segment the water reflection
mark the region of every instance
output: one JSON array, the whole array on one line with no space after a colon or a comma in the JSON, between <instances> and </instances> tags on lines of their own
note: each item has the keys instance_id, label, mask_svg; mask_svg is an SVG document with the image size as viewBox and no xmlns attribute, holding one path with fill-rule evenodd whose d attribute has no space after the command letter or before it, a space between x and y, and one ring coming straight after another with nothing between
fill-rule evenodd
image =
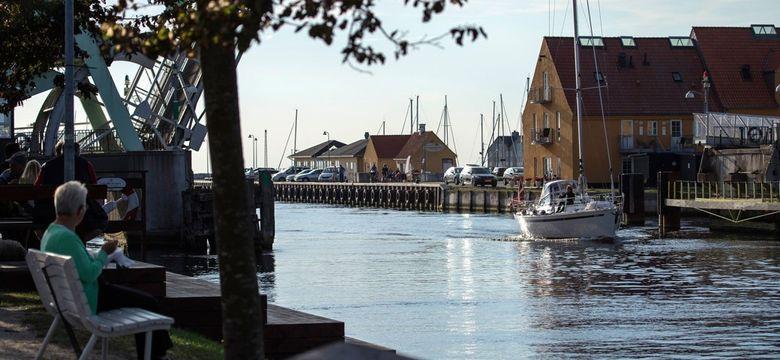
<instances>
[{"instance_id":1,"label":"water reflection","mask_svg":"<svg viewBox=\"0 0 780 360\"><path fill-rule=\"evenodd\" d=\"M652 239L649 229L621 230L622 244L572 241L517 241L515 223L510 217L449 214L427 214L366 209L350 209L321 206L281 204L277 208L277 238L274 252L261 258L257 281L272 302L345 321L348 335L384 345L415 356L446 359L545 357L691 357L702 355L717 357L775 356L779 352L780 312L780 243L756 239L712 238L703 229L695 238L664 240ZM215 259L192 259L185 263L206 279L217 280Z\"/></svg>"}]
</instances>

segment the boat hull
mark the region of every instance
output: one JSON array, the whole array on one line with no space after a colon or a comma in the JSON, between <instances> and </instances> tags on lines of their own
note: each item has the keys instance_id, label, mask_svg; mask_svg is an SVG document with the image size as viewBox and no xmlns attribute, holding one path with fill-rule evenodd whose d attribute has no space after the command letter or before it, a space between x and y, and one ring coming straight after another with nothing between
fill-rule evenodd
<instances>
[{"instance_id":1,"label":"boat hull","mask_svg":"<svg viewBox=\"0 0 780 360\"><path fill-rule=\"evenodd\" d=\"M527 238L554 239L575 238L614 238L618 225L618 212L613 208L607 209L589 210L567 213L540 215L529 215L515 214L515 219L519 222L521 235Z\"/></svg>"}]
</instances>

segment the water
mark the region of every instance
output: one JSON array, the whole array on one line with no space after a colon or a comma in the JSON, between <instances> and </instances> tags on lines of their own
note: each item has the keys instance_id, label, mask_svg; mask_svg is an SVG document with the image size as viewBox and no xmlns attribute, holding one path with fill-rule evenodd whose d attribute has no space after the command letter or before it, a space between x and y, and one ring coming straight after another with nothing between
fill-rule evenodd
<instances>
[{"instance_id":1,"label":"water","mask_svg":"<svg viewBox=\"0 0 780 360\"><path fill-rule=\"evenodd\" d=\"M713 238L703 228L687 227L695 235L690 238L660 240L652 238L650 228L620 231L621 244L586 241L523 241L513 236L518 230L511 216L413 213L388 210L340 208L307 204L277 204L277 236L273 255L264 256L258 275L260 286L271 302L346 322L346 335L397 349L402 354L433 359L474 359L586 357L775 357L780 356L780 242L753 239ZM209 257L185 258L187 272L217 282L216 260Z\"/></svg>"}]
</instances>

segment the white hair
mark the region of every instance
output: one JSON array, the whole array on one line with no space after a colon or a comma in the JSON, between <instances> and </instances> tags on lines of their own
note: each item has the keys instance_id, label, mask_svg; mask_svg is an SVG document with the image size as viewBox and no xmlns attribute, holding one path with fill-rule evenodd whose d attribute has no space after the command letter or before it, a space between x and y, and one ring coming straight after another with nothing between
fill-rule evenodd
<instances>
[{"instance_id":1,"label":"white hair","mask_svg":"<svg viewBox=\"0 0 780 360\"><path fill-rule=\"evenodd\" d=\"M80 207L86 208L87 189L81 182L75 181L69 181L57 187L54 196L54 202L56 213L59 215L76 215Z\"/></svg>"}]
</instances>

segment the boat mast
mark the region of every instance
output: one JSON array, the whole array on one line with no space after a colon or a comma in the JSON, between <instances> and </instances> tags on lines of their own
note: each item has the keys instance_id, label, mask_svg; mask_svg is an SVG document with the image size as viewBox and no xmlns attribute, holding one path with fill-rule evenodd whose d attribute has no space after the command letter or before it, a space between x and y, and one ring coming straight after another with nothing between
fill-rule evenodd
<instances>
[{"instance_id":1,"label":"boat mast","mask_svg":"<svg viewBox=\"0 0 780 360\"><path fill-rule=\"evenodd\" d=\"M297 151L297 133L298 113L298 109L295 110L294 127L294 143L292 152L294 155ZM294 160L292 160L293 164L291 165L295 166Z\"/></svg>"},{"instance_id":2,"label":"boat mast","mask_svg":"<svg viewBox=\"0 0 780 360\"><path fill-rule=\"evenodd\" d=\"M579 51L579 38L578 25L577 0L573 0L573 6L574 41L573 42L574 50L575 72L575 88L576 110L578 137L578 159L579 173L578 180L580 184L581 192L581 196L583 196L585 191L585 171L583 157L582 124L581 75Z\"/></svg>"},{"instance_id":3,"label":"boat mast","mask_svg":"<svg viewBox=\"0 0 780 360\"><path fill-rule=\"evenodd\" d=\"M416 98L416 129L419 129L419 95L417 95ZM412 134L413 134L415 130L413 127Z\"/></svg>"},{"instance_id":4,"label":"boat mast","mask_svg":"<svg viewBox=\"0 0 780 360\"><path fill-rule=\"evenodd\" d=\"M412 98L410 98L409 112L410 118L410 134L413 134L414 130L414 103L414 99Z\"/></svg>"},{"instance_id":5,"label":"boat mast","mask_svg":"<svg viewBox=\"0 0 780 360\"><path fill-rule=\"evenodd\" d=\"M481 166L485 166L484 141L484 115L480 113L480 129L481 149L480 153L481 157Z\"/></svg>"}]
</instances>

